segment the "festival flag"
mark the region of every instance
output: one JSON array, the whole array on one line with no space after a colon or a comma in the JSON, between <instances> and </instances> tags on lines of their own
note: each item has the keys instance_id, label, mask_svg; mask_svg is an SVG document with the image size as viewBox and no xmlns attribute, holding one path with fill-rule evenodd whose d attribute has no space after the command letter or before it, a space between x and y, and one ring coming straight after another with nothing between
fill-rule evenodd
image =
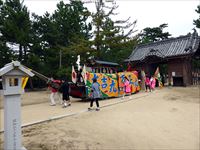
<instances>
[{"instance_id":1,"label":"festival flag","mask_svg":"<svg viewBox=\"0 0 200 150\"><path fill-rule=\"evenodd\" d=\"M23 77L22 80L22 89L24 89L28 81L29 77Z\"/></svg>"},{"instance_id":2,"label":"festival flag","mask_svg":"<svg viewBox=\"0 0 200 150\"><path fill-rule=\"evenodd\" d=\"M160 70L159 72L159 67L157 67L156 72L155 70L154 76L158 81L159 82L159 86L162 87L163 86L161 81Z\"/></svg>"},{"instance_id":3,"label":"festival flag","mask_svg":"<svg viewBox=\"0 0 200 150\"><path fill-rule=\"evenodd\" d=\"M75 71L74 66L72 66L72 81L74 84L75 82L76 84L77 74Z\"/></svg>"},{"instance_id":4,"label":"festival flag","mask_svg":"<svg viewBox=\"0 0 200 150\"><path fill-rule=\"evenodd\" d=\"M78 67L78 72L81 68L80 63L80 54L79 56L78 54L76 63Z\"/></svg>"},{"instance_id":5,"label":"festival flag","mask_svg":"<svg viewBox=\"0 0 200 150\"><path fill-rule=\"evenodd\" d=\"M81 72L85 85L86 83L87 77L86 72L87 74L86 70L86 66L84 65L82 70L82 74Z\"/></svg>"},{"instance_id":6,"label":"festival flag","mask_svg":"<svg viewBox=\"0 0 200 150\"><path fill-rule=\"evenodd\" d=\"M23 77L22 80L22 89L24 89L25 88L28 81L29 77ZM29 71L32 71L30 70L32 69L28 68Z\"/></svg>"}]
</instances>

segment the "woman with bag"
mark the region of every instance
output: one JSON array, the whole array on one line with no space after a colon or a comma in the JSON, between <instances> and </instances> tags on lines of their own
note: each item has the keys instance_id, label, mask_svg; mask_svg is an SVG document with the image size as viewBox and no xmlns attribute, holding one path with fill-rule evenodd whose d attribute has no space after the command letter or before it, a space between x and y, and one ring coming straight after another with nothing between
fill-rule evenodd
<instances>
[{"instance_id":1,"label":"woman with bag","mask_svg":"<svg viewBox=\"0 0 200 150\"><path fill-rule=\"evenodd\" d=\"M95 101L96 103L96 107L97 105L96 111L99 111L100 110L99 106L100 92L100 88L98 82L97 84L97 79L95 78L94 77L91 91L92 92L90 106L88 109L89 110L91 110L93 106L93 102Z\"/></svg>"}]
</instances>

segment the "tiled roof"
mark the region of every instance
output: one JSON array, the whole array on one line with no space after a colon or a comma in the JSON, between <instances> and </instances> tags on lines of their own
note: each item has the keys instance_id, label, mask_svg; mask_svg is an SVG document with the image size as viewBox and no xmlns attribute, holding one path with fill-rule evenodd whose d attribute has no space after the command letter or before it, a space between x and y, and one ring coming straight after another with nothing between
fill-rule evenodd
<instances>
[{"instance_id":1,"label":"tiled roof","mask_svg":"<svg viewBox=\"0 0 200 150\"><path fill-rule=\"evenodd\" d=\"M172 38L165 40L162 41L145 44L138 45L133 51L131 55L125 61L125 62L134 61L142 61L149 56L155 56L163 58L169 58L174 56L178 56L191 54L197 51L197 50L200 45L200 38L196 32L192 33L194 34L189 34L185 36L181 36L176 38Z\"/></svg>"}]
</instances>

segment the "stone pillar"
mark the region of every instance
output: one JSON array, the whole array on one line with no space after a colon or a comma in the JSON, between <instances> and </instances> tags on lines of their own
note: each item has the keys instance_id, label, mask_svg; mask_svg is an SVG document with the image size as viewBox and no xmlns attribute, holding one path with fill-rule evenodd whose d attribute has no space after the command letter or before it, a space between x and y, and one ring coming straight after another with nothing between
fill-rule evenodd
<instances>
[{"instance_id":1,"label":"stone pillar","mask_svg":"<svg viewBox=\"0 0 200 150\"><path fill-rule=\"evenodd\" d=\"M18 61L14 61L1 68L0 71L0 76L2 76L3 89L4 101L4 149L7 150L20 150L24 149L21 144L21 95L24 91L22 87L22 78L24 77L31 76L35 75L23 66Z\"/></svg>"}]
</instances>

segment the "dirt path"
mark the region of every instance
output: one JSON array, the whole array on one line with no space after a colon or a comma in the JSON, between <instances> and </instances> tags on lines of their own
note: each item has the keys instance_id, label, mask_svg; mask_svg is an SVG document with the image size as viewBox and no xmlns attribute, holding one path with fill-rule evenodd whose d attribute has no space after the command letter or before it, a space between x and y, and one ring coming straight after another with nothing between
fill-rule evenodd
<instances>
[{"instance_id":1,"label":"dirt path","mask_svg":"<svg viewBox=\"0 0 200 150\"><path fill-rule=\"evenodd\" d=\"M199 149L199 140L200 136L199 133L200 119L199 102L199 89L191 87L189 88L166 88L161 90L157 90L151 93L140 93L140 95L132 95L132 99L130 102L127 96L126 99L127 102L102 108L99 112L94 111L81 113L77 115L49 122L24 128L23 129L23 145L28 149L54 149L58 150L73 149L173 149L181 149L186 150L195 149ZM81 104L77 102L69 109L76 109L72 107L82 110L88 103ZM103 105L112 101L101 101L100 104ZM38 107L38 111L40 112L44 111L44 109ZM135 98L147 94L149 95L142 98ZM44 108L49 108L49 106L45 104ZM114 100L122 101L121 99L116 99ZM62 108L55 108L56 110ZM1 147L3 142L1 141Z\"/></svg>"}]
</instances>

